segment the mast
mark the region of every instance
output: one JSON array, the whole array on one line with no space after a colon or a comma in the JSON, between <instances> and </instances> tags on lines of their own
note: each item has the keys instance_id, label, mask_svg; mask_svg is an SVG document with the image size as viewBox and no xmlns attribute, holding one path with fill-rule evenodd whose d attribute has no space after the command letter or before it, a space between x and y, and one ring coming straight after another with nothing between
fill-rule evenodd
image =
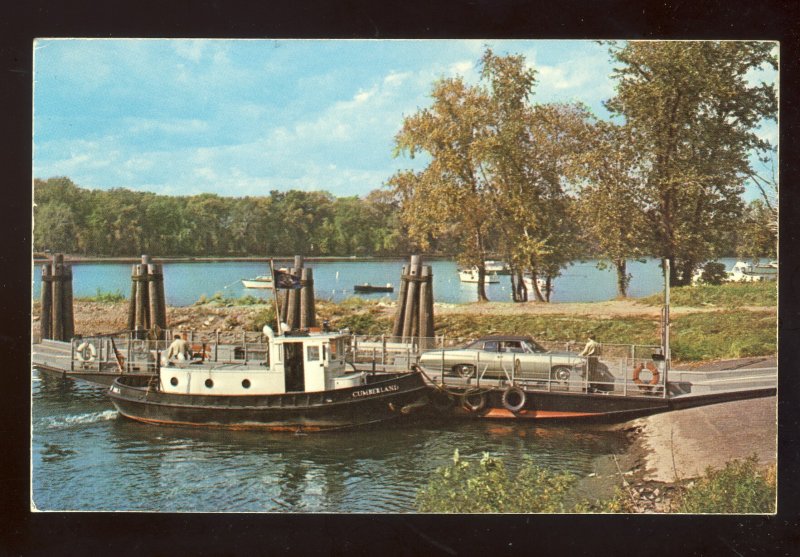
<instances>
[{"instance_id":1,"label":"mast","mask_svg":"<svg viewBox=\"0 0 800 557\"><path fill-rule=\"evenodd\" d=\"M273 297L275 308L275 315L277 327L276 328L277 334L281 335L283 331L282 331L280 319L280 313L278 305L277 296L277 282L275 278L274 271L274 265L273 260L274 259L270 258L270 270L272 278L273 293Z\"/></svg>"}]
</instances>

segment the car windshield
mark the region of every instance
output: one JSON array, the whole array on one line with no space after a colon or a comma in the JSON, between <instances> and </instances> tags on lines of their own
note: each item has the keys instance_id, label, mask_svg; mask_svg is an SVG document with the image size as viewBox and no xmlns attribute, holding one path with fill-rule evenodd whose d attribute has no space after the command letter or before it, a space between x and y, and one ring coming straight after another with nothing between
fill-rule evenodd
<instances>
[{"instance_id":1,"label":"car windshield","mask_svg":"<svg viewBox=\"0 0 800 557\"><path fill-rule=\"evenodd\" d=\"M547 352L547 350L543 347L532 340L528 340L522 342L524 348L526 352Z\"/></svg>"}]
</instances>

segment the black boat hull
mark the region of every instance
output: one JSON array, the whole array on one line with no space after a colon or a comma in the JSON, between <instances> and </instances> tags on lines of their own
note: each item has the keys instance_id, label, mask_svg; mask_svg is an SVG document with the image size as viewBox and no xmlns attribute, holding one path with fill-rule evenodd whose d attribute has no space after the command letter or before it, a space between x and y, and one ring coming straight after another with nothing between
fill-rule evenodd
<instances>
[{"instance_id":1,"label":"black boat hull","mask_svg":"<svg viewBox=\"0 0 800 557\"><path fill-rule=\"evenodd\" d=\"M617 423L657 413L740 400L772 396L776 395L776 388L760 388L756 389L729 391L667 397L657 396L626 396L597 393L571 393L526 390L524 404L519 410L511 409L503 402L503 391L498 389L485 392L483 401L477 393L467 399L461 394L452 392L445 394L439 391L431 395L432 403L430 407L438 412L458 417L492 419L530 419L554 421L583 421Z\"/></svg>"},{"instance_id":2,"label":"black boat hull","mask_svg":"<svg viewBox=\"0 0 800 557\"><path fill-rule=\"evenodd\" d=\"M233 396L181 395L161 393L147 379L119 377L109 390L109 396L121 415L139 421L157 424L214 427L232 429L260 429L276 431L320 431L357 427L393 419L404 415L427 399L428 389L419 373L378 374L369 378L368 384L356 387L311 393L292 393L272 395Z\"/></svg>"}]
</instances>

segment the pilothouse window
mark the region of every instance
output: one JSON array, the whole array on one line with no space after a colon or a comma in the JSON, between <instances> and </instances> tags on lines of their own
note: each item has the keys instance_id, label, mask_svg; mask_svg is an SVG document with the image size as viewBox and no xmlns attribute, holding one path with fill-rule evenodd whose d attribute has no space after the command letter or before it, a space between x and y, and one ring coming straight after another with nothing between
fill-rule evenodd
<instances>
[{"instance_id":1,"label":"pilothouse window","mask_svg":"<svg viewBox=\"0 0 800 557\"><path fill-rule=\"evenodd\" d=\"M307 346L307 361L318 361L320 358L320 353L319 346Z\"/></svg>"}]
</instances>

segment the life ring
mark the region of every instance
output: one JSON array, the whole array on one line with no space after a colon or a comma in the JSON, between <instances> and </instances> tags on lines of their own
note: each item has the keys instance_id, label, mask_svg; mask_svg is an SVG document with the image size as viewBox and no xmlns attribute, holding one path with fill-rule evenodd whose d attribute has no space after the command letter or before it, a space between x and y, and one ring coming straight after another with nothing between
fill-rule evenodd
<instances>
[{"instance_id":1,"label":"life ring","mask_svg":"<svg viewBox=\"0 0 800 557\"><path fill-rule=\"evenodd\" d=\"M649 361L646 365L641 363L637 364L634 368L633 373L633 381L640 389L648 391L651 390L651 386L659 385L660 379L660 373L654 363ZM652 377L649 383L645 383L639 376L644 368L651 372Z\"/></svg>"},{"instance_id":2,"label":"life ring","mask_svg":"<svg viewBox=\"0 0 800 557\"><path fill-rule=\"evenodd\" d=\"M470 393L464 393L461 398L461 403L462 407L471 412L479 412L485 408L487 403L487 396L485 392L472 392Z\"/></svg>"},{"instance_id":3,"label":"life ring","mask_svg":"<svg viewBox=\"0 0 800 557\"><path fill-rule=\"evenodd\" d=\"M519 387L512 385L507 388L503 393L502 398L502 405L508 410L512 412L517 412L523 408L526 402L526 395L524 390ZM513 401L513 397L518 397L518 401L515 405Z\"/></svg>"},{"instance_id":4,"label":"life ring","mask_svg":"<svg viewBox=\"0 0 800 557\"><path fill-rule=\"evenodd\" d=\"M77 347L76 352L76 356L80 362L91 362L95 361L97 352L95 347L93 343L86 341L84 341Z\"/></svg>"}]
</instances>

